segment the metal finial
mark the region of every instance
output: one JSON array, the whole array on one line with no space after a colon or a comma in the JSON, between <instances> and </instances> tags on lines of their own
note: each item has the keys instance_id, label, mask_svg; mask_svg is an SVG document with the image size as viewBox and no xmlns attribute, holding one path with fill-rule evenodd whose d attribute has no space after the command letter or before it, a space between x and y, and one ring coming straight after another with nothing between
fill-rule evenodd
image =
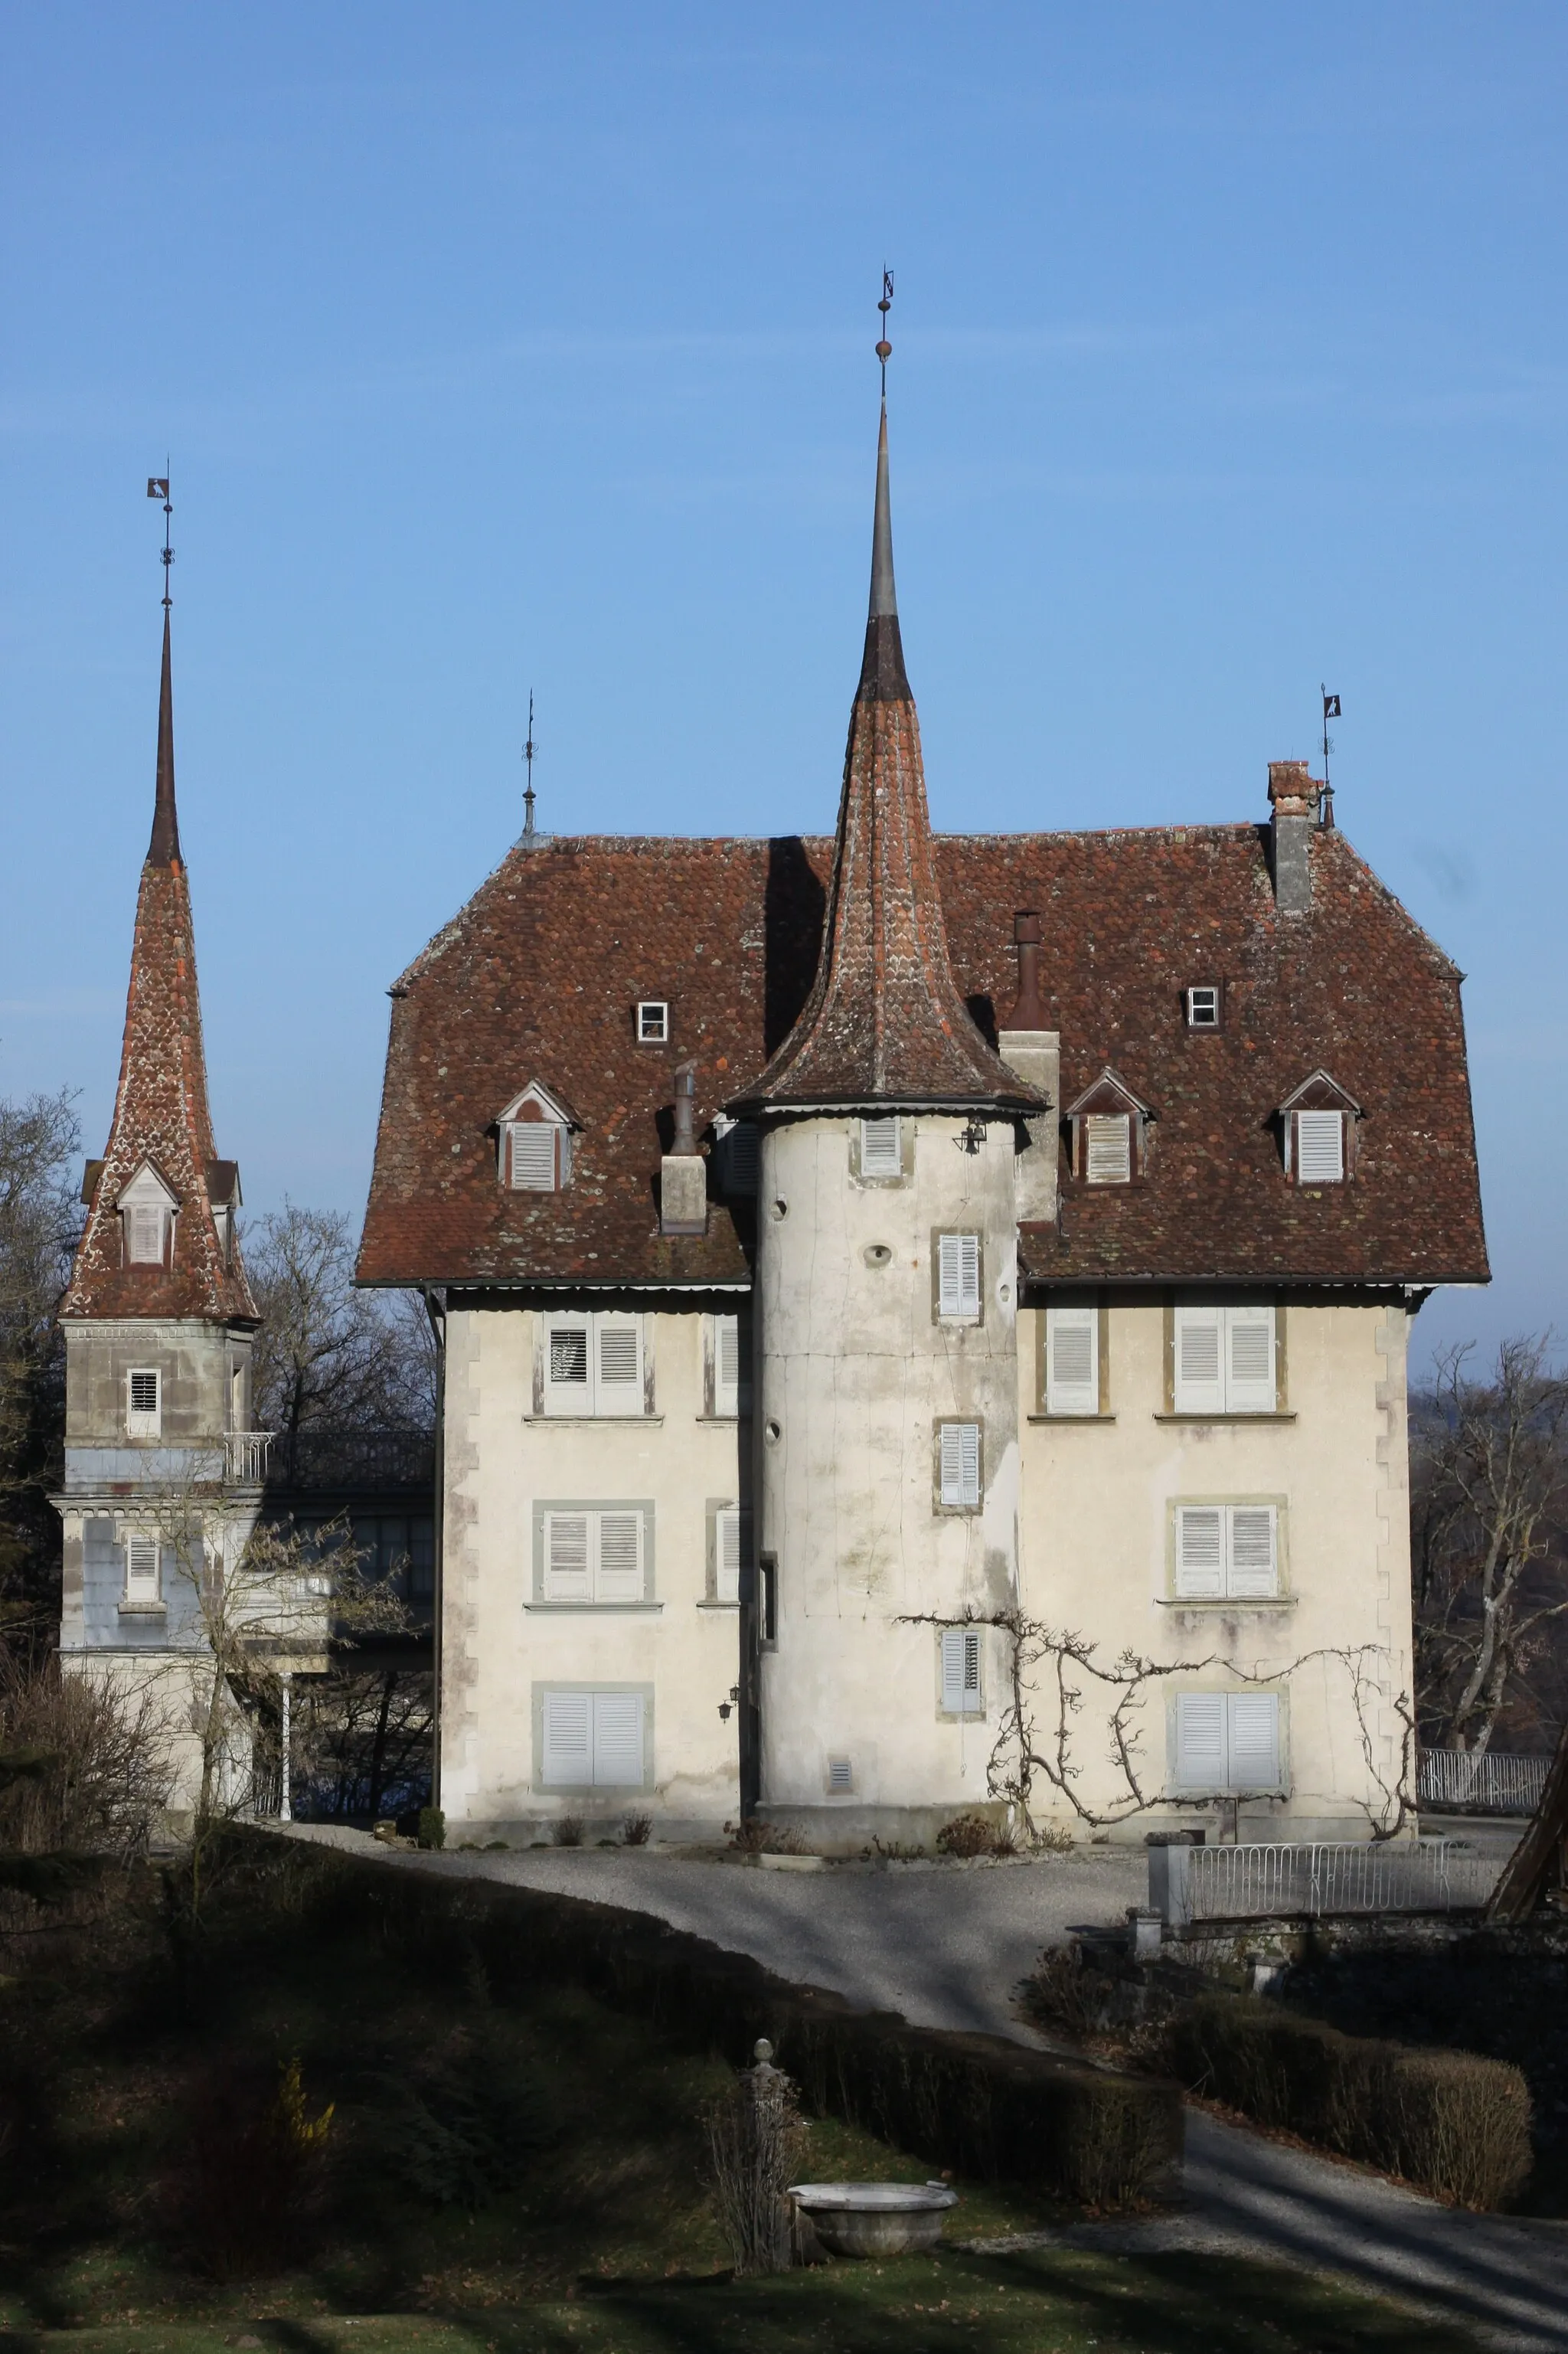
<instances>
[{"instance_id":1,"label":"metal finial","mask_svg":"<svg viewBox=\"0 0 1568 2354\"><path fill-rule=\"evenodd\" d=\"M1333 805L1333 791L1330 773L1330 757L1334 748L1328 730L1330 719L1340 717L1340 697L1336 694L1332 694L1320 683L1323 726L1321 747L1323 761L1323 781L1319 797L1319 823L1323 830L1331 830L1334 824Z\"/></svg>"},{"instance_id":2,"label":"metal finial","mask_svg":"<svg viewBox=\"0 0 1568 2354\"><path fill-rule=\"evenodd\" d=\"M173 508L170 497L170 479L167 473L162 478L147 478L147 494L150 499L163 498L165 522L165 535L162 557L164 572L164 589L162 602L166 610L172 603L169 569L175 558L170 538Z\"/></svg>"},{"instance_id":3,"label":"metal finial","mask_svg":"<svg viewBox=\"0 0 1568 2354\"><path fill-rule=\"evenodd\" d=\"M535 748L533 735L534 715L534 694L530 689L527 737L524 749L526 779L524 797L525 816L524 832L525 838L532 839L535 833L535 794L532 783L532 766Z\"/></svg>"},{"instance_id":4,"label":"metal finial","mask_svg":"<svg viewBox=\"0 0 1568 2354\"><path fill-rule=\"evenodd\" d=\"M883 316L883 334L874 347L881 367L881 395L885 398L886 363L891 355L892 347L886 336L886 314L890 312L894 292L894 273L885 267L883 272L883 293L877 306Z\"/></svg>"}]
</instances>

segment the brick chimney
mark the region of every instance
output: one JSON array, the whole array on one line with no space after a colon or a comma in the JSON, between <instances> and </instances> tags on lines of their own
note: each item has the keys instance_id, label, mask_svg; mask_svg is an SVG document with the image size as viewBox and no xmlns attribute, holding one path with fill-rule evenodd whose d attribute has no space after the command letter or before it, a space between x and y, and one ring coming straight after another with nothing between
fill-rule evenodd
<instances>
[{"instance_id":1,"label":"brick chimney","mask_svg":"<svg viewBox=\"0 0 1568 2354\"><path fill-rule=\"evenodd\" d=\"M1015 1162L1019 1219L1052 1221L1056 1216L1057 1138L1060 1063L1060 1034L1048 1026L1049 1016L1040 994L1038 972L1043 928L1037 911L1019 911L1014 917L1014 940L1018 962L1018 992L1013 1005L999 1024L998 1049L1001 1059L1051 1106L1049 1114L1024 1122L1031 1142Z\"/></svg>"},{"instance_id":2,"label":"brick chimney","mask_svg":"<svg viewBox=\"0 0 1568 2354\"><path fill-rule=\"evenodd\" d=\"M1311 906L1310 843L1317 822L1319 789L1305 761L1275 761L1268 764L1268 795L1271 806L1271 862L1277 906L1283 914L1306 914Z\"/></svg>"}]
</instances>

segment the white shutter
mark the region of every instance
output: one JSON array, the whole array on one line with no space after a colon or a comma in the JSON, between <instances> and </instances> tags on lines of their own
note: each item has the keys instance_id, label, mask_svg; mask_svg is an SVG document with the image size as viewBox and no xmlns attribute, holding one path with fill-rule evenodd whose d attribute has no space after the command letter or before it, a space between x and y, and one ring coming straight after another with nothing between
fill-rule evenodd
<instances>
[{"instance_id":1,"label":"white shutter","mask_svg":"<svg viewBox=\"0 0 1568 2354\"><path fill-rule=\"evenodd\" d=\"M1343 1182L1345 1169L1343 1115L1338 1111L1318 1109L1297 1112L1297 1179L1302 1184Z\"/></svg>"},{"instance_id":2,"label":"white shutter","mask_svg":"<svg viewBox=\"0 0 1568 2354\"><path fill-rule=\"evenodd\" d=\"M1086 1178L1089 1183L1129 1182L1131 1170L1130 1115L1123 1113L1086 1115Z\"/></svg>"},{"instance_id":3,"label":"white shutter","mask_svg":"<svg viewBox=\"0 0 1568 2354\"><path fill-rule=\"evenodd\" d=\"M593 1734L592 1781L595 1786L642 1787L644 1781L643 1735L644 1695L640 1692L600 1691L593 1693Z\"/></svg>"},{"instance_id":4,"label":"white shutter","mask_svg":"<svg viewBox=\"0 0 1568 2354\"><path fill-rule=\"evenodd\" d=\"M749 1514L744 1514L738 1506L721 1508L715 1515L715 1600L733 1605L739 1602L741 1573L749 1553Z\"/></svg>"},{"instance_id":5,"label":"white shutter","mask_svg":"<svg viewBox=\"0 0 1568 2354\"><path fill-rule=\"evenodd\" d=\"M1225 1695L1207 1693L1180 1693L1175 1700L1176 1787L1184 1792L1221 1791L1226 1787Z\"/></svg>"},{"instance_id":6,"label":"white shutter","mask_svg":"<svg viewBox=\"0 0 1568 2354\"><path fill-rule=\"evenodd\" d=\"M940 1500L944 1505L962 1508L977 1506L980 1500L980 1427L974 1424L946 1423L940 1427Z\"/></svg>"},{"instance_id":7,"label":"white shutter","mask_svg":"<svg viewBox=\"0 0 1568 2354\"><path fill-rule=\"evenodd\" d=\"M1174 1312L1175 1374L1175 1408L1178 1413L1213 1414L1224 1412L1224 1313L1218 1307L1203 1306L1178 1306Z\"/></svg>"},{"instance_id":8,"label":"white shutter","mask_svg":"<svg viewBox=\"0 0 1568 2354\"><path fill-rule=\"evenodd\" d=\"M1273 1693L1242 1692L1226 1695L1228 1728L1227 1781L1234 1790L1277 1790L1280 1782L1277 1696Z\"/></svg>"},{"instance_id":9,"label":"white shutter","mask_svg":"<svg viewBox=\"0 0 1568 2354\"><path fill-rule=\"evenodd\" d=\"M1274 1506L1235 1506L1228 1510L1228 1563L1227 1593L1237 1598L1257 1598L1274 1596L1277 1589L1277 1515Z\"/></svg>"},{"instance_id":10,"label":"white shutter","mask_svg":"<svg viewBox=\"0 0 1568 2354\"><path fill-rule=\"evenodd\" d=\"M1225 1511L1220 1506L1181 1506L1176 1512L1176 1593L1181 1598L1200 1599L1222 1598L1225 1589Z\"/></svg>"},{"instance_id":11,"label":"white shutter","mask_svg":"<svg viewBox=\"0 0 1568 2354\"><path fill-rule=\"evenodd\" d=\"M588 1415L591 1410L591 1391L588 1319L584 1314L550 1317L546 1326L546 1410L568 1415Z\"/></svg>"},{"instance_id":12,"label":"white shutter","mask_svg":"<svg viewBox=\"0 0 1568 2354\"><path fill-rule=\"evenodd\" d=\"M593 1781L593 1695L588 1692L546 1691L542 1699L542 1779L546 1786L588 1787Z\"/></svg>"},{"instance_id":13,"label":"white shutter","mask_svg":"<svg viewBox=\"0 0 1568 2354\"><path fill-rule=\"evenodd\" d=\"M740 1352L738 1315L720 1314L713 1318L714 1383L714 1413L718 1416L736 1416L739 1405L739 1367Z\"/></svg>"},{"instance_id":14,"label":"white shutter","mask_svg":"<svg viewBox=\"0 0 1568 2354\"><path fill-rule=\"evenodd\" d=\"M1276 1343L1275 1310L1271 1305L1245 1305L1224 1310L1226 1352L1225 1407L1230 1413L1273 1413L1277 1403L1275 1354Z\"/></svg>"},{"instance_id":15,"label":"white shutter","mask_svg":"<svg viewBox=\"0 0 1568 2354\"><path fill-rule=\"evenodd\" d=\"M592 1596L589 1543L589 1516L585 1512L549 1512L545 1515L544 1598L547 1601L590 1601Z\"/></svg>"},{"instance_id":16,"label":"white shutter","mask_svg":"<svg viewBox=\"0 0 1568 2354\"><path fill-rule=\"evenodd\" d=\"M641 1410L641 1322L637 1317L603 1315L593 1318L597 1381L594 1412L603 1415L636 1414Z\"/></svg>"},{"instance_id":17,"label":"white shutter","mask_svg":"<svg viewBox=\"0 0 1568 2354\"><path fill-rule=\"evenodd\" d=\"M513 1190L556 1191L556 1123L548 1120L514 1121L510 1124L510 1181Z\"/></svg>"},{"instance_id":18,"label":"white shutter","mask_svg":"<svg viewBox=\"0 0 1568 2354\"><path fill-rule=\"evenodd\" d=\"M1047 1308L1046 1314L1046 1412L1053 1415L1093 1416L1098 1414L1098 1310L1094 1304Z\"/></svg>"},{"instance_id":19,"label":"white shutter","mask_svg":"<svg viewBox=\"0 0 1568 2354\"><path fill-rule=\"evenodd\" d=\"M899 1117L894 1116L862 1119L861 1125L861 1172L863 1177L896 1177L902 1173L901 1132Z\"/></svg>"},{"instance_id":20,"label":"white shutter","mask_svg":"<svg viewBox=\"0 0 1568 2354\"><path fill-rule=\"evenodd\" d=\"M164 1210L156 1204L139 1204L130 1205L125 1212L126 1255L129 1261L137 1264L161 1264L164 1257Z\"/></svg>"},{"instance_id":21,"label":"white shutter","mask_svg":"<svg viewBox=\"0 0 1568 2354\"><path fill-rule=\"evenodd\" d=\"M606 1511L596 1514L598 1551L595 1598L599 1604L638 1602L643 1598L642 1535L643 1517L641 1511Z\"/></svg>"},{"instance_id":22,"label":"white shutter","mask_svg":"<svg viewBox=\"0 0 1568 2354\"><path fill-rule=\"evenodd\" d=\"M980 1311L980 1236L972 1234L941 1234L938 1239L938 1315L945 1317L978 1317Z\"/></svg>"},{"instance_id":23,"label":"white shutter","mask_svg":"<svg viewBox=\"0 0 1568 2354\"><path fill-rule=\"evenodd\" d=\"M154 1534L131 1534L126 1541L126 1592L128 1599L143 1602L159 1600L161 1593L160 1539Z\"/></svg>"},{"instance_id":24,"label":"white shutter","mask_svg":"<svg viewBox=\"0 0 1568 2354\"><path fill-rule=\"evenodd\" d=\"M972 1628L949 1628L942 1630L940 1643L942 1708L946 1713L980 1713L982 1707L980 1668L980 1631Z\"/></svg>"}]
</instances>

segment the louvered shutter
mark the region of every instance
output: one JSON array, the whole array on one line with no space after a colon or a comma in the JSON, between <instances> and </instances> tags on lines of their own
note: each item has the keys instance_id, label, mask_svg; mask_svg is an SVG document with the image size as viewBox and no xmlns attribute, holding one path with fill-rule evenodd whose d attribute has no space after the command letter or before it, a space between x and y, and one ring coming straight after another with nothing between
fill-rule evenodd
<instances>
[{"instance_id":1,"label":"louvered shutter","mask_svg":"<svg viewBox=\"0 0 1568 2354\"><path fill-rule=\"evenodd\" d=\"M1092 1303L1046 1309L1046 1412L1054 1415L1090 1416L1098 1414L1098 1310Z\"/></svg>"},{"instance_id":2,"label":"louvered shutter","mask_svg":"<svg viewBox=\"0 0 1568 2354\"><path fill-rule=\"evenodd\" d=\"M1336 1110L1303 1110L1297 1113L1297 1179L1302 1184L1343 1182L1345 1170L1343 1115Z\"/></svg>"},{"instance_id":3,"label":"louvered shutter","mask_svg":"<svg viewBox=\"0 0 1568 2354\"><path fill-rule=\"evenodd\" d=\"M164 1211L156 1204L139 1204L129 1206L125 1214L126 1257L133 1264L161 1264L164 1257Z\"/></svg>"},{"instance_id":4,"label":"louvered shutter","mask_svg":"<svg viewBox=\"0 0 1568 2354\"><path fill-rule=\"evenodd\" d=\"M599 1314L593 1319L597 1380L595 1412L603 1415L631 1415L641 1411L641 1320L635 1317Z\"/></svg>"},{"instance_id":5,"label":"louvered shutter","mask_svg":"<svg viewBox=\"0 0 1568 2354\"><path fill-rule=\"evenodd\" d=\"M715 1515L715 1600L732 1605L739 1602L741 1574L749 1552L749 1517L737 1506L721 1508Z\"/></svg>"},{"instance_id":6,"label":"louvered shutter","mask_svg":"<svg viewBox=\"0 0 1568 2354\"><path fill-rule=\"evenodd\" d=\"M977 1505L980 1500L980 1437L979 1425L950 1423L940 1426L940 1500L945 1505L962 1508Z\"/></svg>"},{"instance_id":7,"label":"louvered shutter","mask_svg":"<svg viewBox=\"0 0 1568 2354\"><path fill-rule=\"evenodd\" d=\"M862 1119L861 1127L861 1174L865 1177L897 1177L902 1172L900 1119L896 1116Z\"/></svg>"},{"instance_id":8,"label":"louvered shutter","mask_svg":"<svg viewBox=\"0 0 1568 2354\"><path fill-rule=\"evenodd\" d=\"M132 1372L130 1377L130 1402L132 1414L140 1416L156 1416L159 1410L158 1387L158 1374L155 1371Z\"/></svg>"},{"instance_id":9,"label":"louvered shutter","mask_svg":"<svg viewBox=\"0 0 1568 2354\"><path fill-rule=\"evenodd\" d=\"M547 1601L590 1601L592 1597L588 1515L585 1512L549 1512L545 1515L544 1598Z\"/></svg>"},{"instance_id":10,"label":"louvered shutter","mask_svg":"<svg viewBox=\"0 0 1568 2354\"><path fill-rule=\"evenodd\" d=\"M1221 1413L1224 1411L1224 1313L1217 1306L1178 1306L1174 1311L1175 1408L1178 1413Z\"/></svg>"},{"instance_id":11,"label":"louvered shutter","mask_svg":"<svg viewBox=\"0 0 1568 2354\"><path fill-rule=\"evenodd\" d=\"M1219 1506L1181 1506L1176 1513L1176 1591L1180 1597L1192 1599L1220 1599L1225 1591L1225 1511Z\"/></svg>"},{"instance_id":12,"label":"louvered shutter","mask_svg":"<svg viewBox=\"0 0 1568 2354\"><path fill-rule=\"evenodd\" d=\"M938 1239L938 1314L944 1317L977 1317L980 1312L980 1237L973 1234L941 1234Z\"/></svg>"},{"instance_id":13,"label":"louvered shutter","mask_svg":"<svg viewBox=\"0 0 1568 2354\"><path fill-rule=\"evenodd\" d=\"M580 1691L546 1691L542 1702L542 1778L545 1785L586 1787L593 1782L593 1694Z\"/></svg>"},{"instance_id":14,"label":"louvered shutter","mask_svg":"<svg viewBox=\"0 0 1568 2354\"><path fill-rule=\"evenodd\" d=\"M943 1711L949 1713L978 1713L981 1708L979 1629L949 1628L942 1630L940 1653Z\"/></svg>"},{"instance_id":15,"label":"louvered shutter","mask_svg":"<svg viewBox=\"0 0 1568 2354\"><path fill-rule=\"evenodd\" d=\"M1086 1177L1089 1183L1129 1182L1131 1172L1130 1115L1121 1114L1087 1114L1085 1119L1086 1142Z\"/></svg>"},{"instance_id":16,"label":"louvered shutter","mask_svg":"<svg viewBox=\"0 0 1568 2354\"><path fill-rule=\"evenodd\" d=\"M128 1598L136 1601L156 1601L161 1591L160 1542L156 1535L132 1534L126 1540L126 1591Z\"/></svg>"},{"instance_id":17,"label":"louvered shutter","mask_svg":"<svg viewBox=\"0 0 1568 2354\"><path fill-rule=\"evenodd\" d=\"M1225 1409L1231 1413L1274 1412L1277 1403L1275 1357L1275 1309L1269 1305L1245 1305L1224 1310L1226 1364Z\"/></svg>"},{"instance_id":18,"label":"louvered shutter","mask_svg":"<svg viewBox=\"0 0 1568 2354\"><path fill-rule=\"evenodd\" d=\"M719 1314L713 1318L714 1375L714 1413L720 1416L734 1416L739 1411L739 1320L737 1315Z\"/></svg>"},{"instance_id":19,"label":"louvered shutter","mask_svg":"<svg viewBox=\"0 0 1568 2354\"><path fill-rule=\"evenodd\" d=\"M642 1533L643 1523L641 1511L605 1511L597 1514L597 1553L595 1599L603 1604L634 1602L643 1599Z\"/></svg>"},{"instance_id":20,"label":"louvered shutter","mask_svg":"<svg viewBox=\"0 0 1568 2354\"><path fill-rule=\"evenodd\" d=\"M591 1410L590 1334L587 1317L552 1318L546 1327L546 1410L568 1415L588 1415Z\"/></svg>"},{"instance_id":21,"label":"louvered shutter","mask_svg":"<svg viewBox=\"0 0 1568 2354\"><path fill-rule=\"evenodd\" d=\"M726 1193L739 1196L755 1195L758 1189L759 1167L759 1131L755 1122L745 1121L737 1123L726 1133L723 1143L722 1166L724 1189Z\"/></svg>"},{"instance_id":22,"label":"louvered shutter","mask_svg":"<svg viewBox=\"0 0 1568 2354\"><path fill-rule=\"evenodd\" d=\"M593 1694L593 1748L592 1780L595 1786L642 1787L644 1781L644 1695L639 1692L599 1691Z\"/></svg>"},{"instance_id":23,"label":"louvered shutter","mask_svg":"<svg viewBox=\"0 0 1568 2354\"><path fill-rule=\"evenodd\" d=\"M1277 1591L1277 1519L1275 1508L1266 1506L1236 1506L1228 1510L1228 1571L1226 1591L1237 1599L1272 1596Z\"/></svg>"},{"instance_id":24,"label":"louvered shutter","mask_svg":"<svg viewBox=\"0 0 1568 2354\"><path fill-rule=\"evenodd\" d=\"M1226 1787L1226 1736L1225 1695L1206 1693L1181 1693L1175 1700L1176 1787L1185 1792L1221 1791Z\"/></svg>"},{"instance_id":25,"label":"louvered shutter","mask_svg":"<svg viewBox=\"0 0 1568 2354\"><path fill-rule=\"evenodd\" d=\"M555 1191L557 1183L556 1124L550 1120L514 1121L510 1124L510 1181L513 1190Z\"/></svg>"},{"instance_id":26,"label":"louvered shutter","mask_svg":"<svg viewBox=\"0 0 1568 2354\"><path fill-rule=\"evenodd\" d=\"M1277 1790L1280 1782L1277 1696L1274 1693L1243 1692L1227 1695L1228 1760L1227 1783L1234 1790Z\"/></svg>"}]
</instances>

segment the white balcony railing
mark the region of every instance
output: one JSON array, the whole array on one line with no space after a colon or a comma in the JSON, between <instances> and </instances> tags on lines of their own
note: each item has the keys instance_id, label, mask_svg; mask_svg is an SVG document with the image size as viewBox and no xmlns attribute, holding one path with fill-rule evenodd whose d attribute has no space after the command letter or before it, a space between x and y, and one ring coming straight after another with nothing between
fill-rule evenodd
<instances>
[{"instance_id":1,"label":"white balcony railing","mask_svg":"<svg viewBox=\"0 0 1568 2354\"><path fill-rule=\"evenodd\" d=\"M1485 1904L1500 1869L1500 1859L1482 1856L1446 1840L1424 1840L1418 1842L1160 1846L1149 1850L1150 1905L1169 1923L1411 1913L1442 1913Z\"/></svg>"},{"instance_id":2,"label":"white balcony railing","mask_svg":"<svg viewBox=\"0 0 1568 2354\"><path fill-rule=\"evenodd\" d=\"M226 1477L230 1485L260 1486L267 1477L268 1455L273 1434L270 1432L232 1431L225 1435Z\"/></svg>"},{"instance_id":3,"label":"white balcony railing","mask_svg":"<svg viewBox=\"0 0 1568 2354\"><path fill-rule=\"evenodd\" d=\"M1522 1815L1532 1814L1541 1802L1551 1761L1547 1755L1434 1749L1420 1752L1418 1769L1418 1795L1421 1805L1478 1812Z\"/></svg>"}]
</instances>

